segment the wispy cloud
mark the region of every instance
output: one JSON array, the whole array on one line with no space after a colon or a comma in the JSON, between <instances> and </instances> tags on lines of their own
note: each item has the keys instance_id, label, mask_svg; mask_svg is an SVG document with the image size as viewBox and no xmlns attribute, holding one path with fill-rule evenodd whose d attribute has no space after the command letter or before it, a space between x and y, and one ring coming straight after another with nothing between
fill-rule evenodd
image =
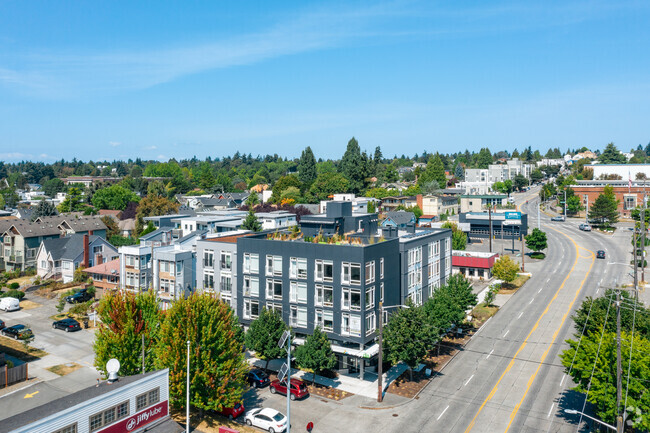
<instances>
[{"instance_id":1,"label":"wispy cloud","mask_svg":"<svg viewBox=\"0 0 650 433\"><path fill-rule=\"evenodd\" d=\"M109 145L112 147L117 147L121 145L121 142L113 141L109 141Z\"/></svg>"},{"instance_id":2,"label":"wispy cloud","mask_svg":"<svg viewBox=\"0 0 650 433\"><path fill-rule=\"evenodd\" d=\"M3 160L26 160L33 159L33 155L31 154L22 153L18 152L10 152L6 153L0 153L0 159Z\"/></svg>"},{"instance_id":3,"label":"wispy cloud","mask_svg":"<svg viewBox=\"0 0 650 433\"><path fill-rule=\"evenodd\" d=\"M157 146L156 145L152 145L150 146L144 147L144 150L153 151L151 150L156 150L157 148Z\"/></svg>"}]
</instances>

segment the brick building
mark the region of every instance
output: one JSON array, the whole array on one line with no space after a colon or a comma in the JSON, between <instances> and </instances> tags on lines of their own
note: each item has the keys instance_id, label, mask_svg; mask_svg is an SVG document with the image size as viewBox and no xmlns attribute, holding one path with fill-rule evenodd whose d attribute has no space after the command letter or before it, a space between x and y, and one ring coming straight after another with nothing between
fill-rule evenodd
<instances>
[{"instance_id":1,"label":"brick building","mask_svg":"<svg viewBox=\"0 0 650 433\"><path fill-rule=\"evenodd\" d=\"M630 217L631 209L643 205L643 198L645 194L650 194L650 182L645 186L643 180L632 180L630 185L630 180L590 180L586 181L577 181L577 184L571 186L575 194L581 198L583 207L588 210L593 204L600 194L602 194L606 185L612 185L614 193L618 202L618 210L620 215L624 217Z\"/></svg>"}]
</instances>

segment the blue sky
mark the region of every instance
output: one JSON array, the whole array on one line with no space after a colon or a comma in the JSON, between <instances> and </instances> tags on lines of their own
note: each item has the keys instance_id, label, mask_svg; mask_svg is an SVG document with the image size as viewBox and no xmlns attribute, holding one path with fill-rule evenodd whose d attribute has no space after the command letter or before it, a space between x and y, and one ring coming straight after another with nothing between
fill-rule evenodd
<instances>
[{"instance_id":1,"label":"blue sky","mask_svg":"<svg viewBox=\"0 0 650 433\"><path fill-rule=\"evenodd\" d=\"M339 158L353 135L368 152L380 145L385 156L489 147L492 151L532 146L545 152L549 147L602 149L610 141L623 150L650 142L650 4L646 1L431 1L202 1L38 1L0 0L0 160L106 159L220 157L238 151L255 155L273 153L293 157L309 144L318 158Z\"/></svg>"}]
</instances>

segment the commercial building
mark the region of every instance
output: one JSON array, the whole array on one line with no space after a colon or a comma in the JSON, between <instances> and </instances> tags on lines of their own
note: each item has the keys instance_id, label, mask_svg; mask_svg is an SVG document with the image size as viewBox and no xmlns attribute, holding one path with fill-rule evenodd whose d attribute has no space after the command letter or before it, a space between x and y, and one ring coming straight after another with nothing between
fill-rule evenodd
<instances>
[{"instance_id":1,"label":"commercial building","mask_svg":"<svg viewBox=\"0 0 650 433\"><path fill-rule=\"evenodd\" d=\"M488 280L492 278L492 269L499 256L497 253L483 252L475 252L455 250L452 253L452 274L460 274L469 279L483 279Z\"/></svg>"},{"instance_id":2,"label":"commercial building","mask_svg":"<svg viewBox=\"0 0 650 433\"><path fill-rule=\"evenodd\" d=\"M30 402L25 401L27 410L0 421L0 433L137 433L146 431L153 433L180 433L184 430L170 418L169 403L169 377L168 368L139 375L123 377L112 383L105 381L39 406L29 408ZM2 398L23 398L22 394L14 394Z\"/></svg>"},{"instance_id":3,"label":"commercial building","mask_svg":"<svg viewBox=\"0 0 650 433\"><path fill-rule=\"evenodd\" d=\"M630 218L632 209L643 205L644 201L644 196L650 196L650 181L624 179L626 180L597 180L577 181L576 184L570 186L576 195L581 198L582 204L586 212L591 207L600 194L604 192L605 186L611 186L614 194L618 203L618 211L621 216Z\"/></svg>"},{"instance_id":4,"label":"commercial building","mask_svg":"<svg viewBox=\"0 0 650 433\"><path fill-rule=\"evenodd\" d=\"M459 224L467 223L470 227L468 235L469 239L489 239L490 233L492 233L493 238L500 239L517 240L521 240L521 237L528 234L527 214L513 211L499 211L490 213L488 212L475 212L461 213L459 216Z\"/></svg>"},{"instance_id":5,"label":"commercial building","mask_svg":"<svg viewBox=\"0 0 650 433\"><path fill-rule=\"evenodd\" d=\"M646 179L650 179L650 164L594 164L590 165L585 165L584 168L593 170L593 179L597 180L602 177L613 176L617 176L622 180L628 181L631 180L636 181L638 176L641 183L644 177Z\"/></svg>"},{"instance_id":6,"label":"commercial building","mask_svg":"<svg viewBox=\"0 0 650 433\"><path fill-rule=\"evenodd\" d=\"M508 196L503 194L489 194L485 195L460 195L460 213L475 212L481 212L490 207L501 207L507 205Z\"/></svg>"}]
</instances>

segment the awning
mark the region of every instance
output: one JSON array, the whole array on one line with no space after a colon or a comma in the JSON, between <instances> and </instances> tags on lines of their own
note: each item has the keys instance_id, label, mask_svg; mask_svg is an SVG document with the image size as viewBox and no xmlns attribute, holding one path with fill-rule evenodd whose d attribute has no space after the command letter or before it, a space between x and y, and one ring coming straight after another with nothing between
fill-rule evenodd
<instances>
[{"instance_id":1,"label":"awning","mask_svg":"<svg viewBox=\"0 0 650 433\"><path fill-rule=\"evenodd\" d=\"M339 354L361 358L367 359L371 358L379 353L379 348L378 344L374 344L371 346L363 350L346 347L335 345L331 345L332 351ZM304 345L304 339L300 338L294 338L293 340L294 344L299 345Z\"/></svg>"}]
</instances>

